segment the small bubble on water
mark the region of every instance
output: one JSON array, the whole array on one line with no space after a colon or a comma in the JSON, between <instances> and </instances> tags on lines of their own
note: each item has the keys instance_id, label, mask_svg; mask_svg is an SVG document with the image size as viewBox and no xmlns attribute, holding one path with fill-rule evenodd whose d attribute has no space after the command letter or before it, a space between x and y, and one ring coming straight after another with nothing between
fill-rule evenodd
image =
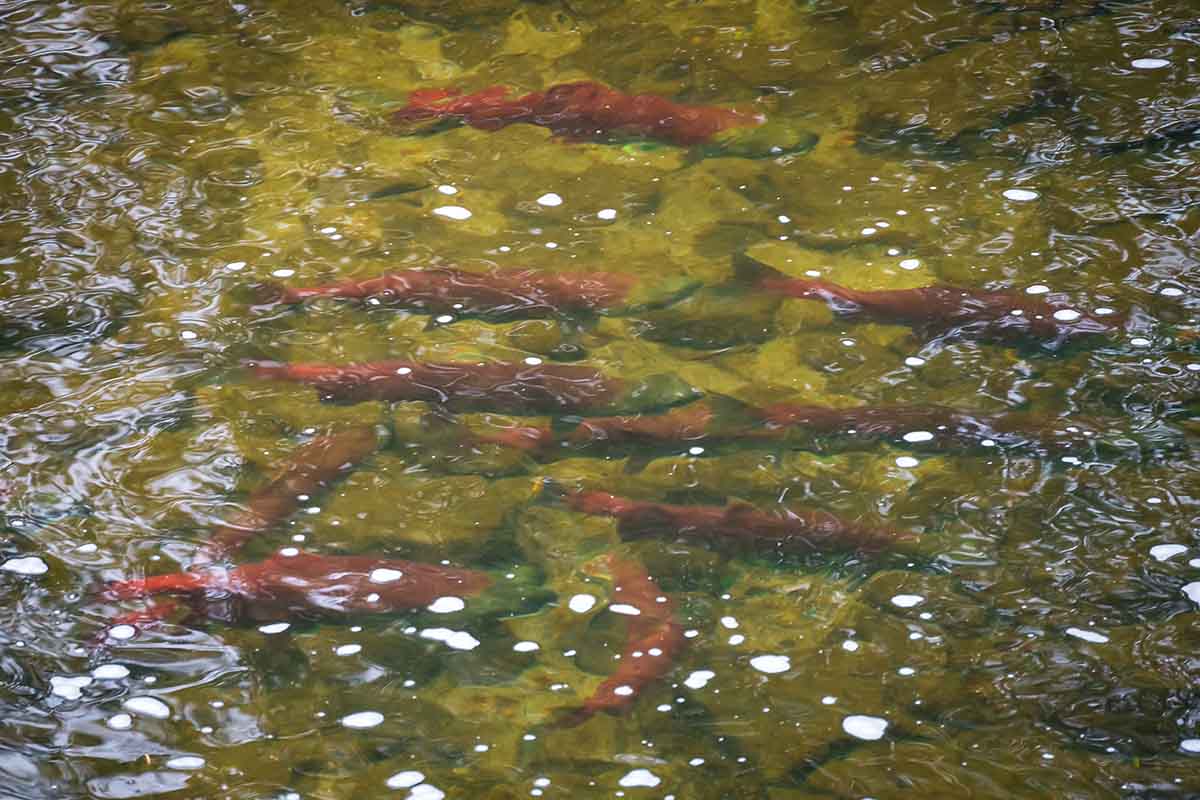
<instances>
[{"instance_id":1,"label":"small bubble on water","mask_svg":"<svg viewBox=\"0 0 1200 800\"><path fill-rule=\"evenodd\" d=\"M784 672L791 669L790 660L787 656L779 655L762 655L752 658L750 661L751 666L758 671L770 674L776 674Z\"/></svg>"},{"instance_id":2,"label":"small bubble on water","mask_svg":"<svg viewBox=\"0 0 1200 800\"><path fill-rule=\"evenodd\" d=\"M466 606L465 601L459 597L451 596L444 596L436 599L433 603L428 606L428 610L432 612L441 614L462 611Z\"/></svg>"},{"instance_id":3,"label":"small bubble on water","mask_svg":"<svg viewBox=\"0 0 1200 800\"><path fill-rule=\"evenodd\" d=\"M399 570L381 567L373 570L368 577L370 582L378 584L388 583L396 581L402 578L404 573Z\"/></svg>"},{"instance_id":4,"label":"small bubble on water","mask_svg":"<svg viewBox=\"0 0 1200 800\"><path fill-rule=\"evenodd\" d=\"M1136 69L1147 70L1161 69L1170 65L1170 61L1160 58L1141 58L1130 61L1131 66Z\"/></svg>"},{"instance_id":5,"label":"small bubble on water","mask_svg":"<svg viewBox=\"0 0 1200 800\"><path fill-rule=\"evenodd\" d=\"M1007 199L1016 202L1029 202L1037 199L1040 195L1035 191L1017 188L1011 188L1006 190L1002 194Z\"/></svg>"},{"instance_id":6,"label":"small bubble on water","mask_svg":"<svg viewBox=\"0 0 1200 800\"><path fill-rule=\"evenodd\" d=\"M4 571L27 576L36 576L44 574L48 572L49 568L45 561L39 557L35 556L30 556L11 559L5 562L0 568Z\"/></svg>"},{"instance_id":7,"label":"small bubble on water","mask_svg":"<svg viewBox=\"0 0 1200 800\"><path fill-rule=\"evenodd\" d=\"M1109 641L1109 637L1094 631L1073 627L1069 627L1064 631L1068 635L1086 641L1093 643L1105 643Z\"/></svg>"},{"instance_id":8,"label":"small bubble on water","mask_svg":"<svg viewBox=\"0 0 1200 800\"><path fill-rule=\"evenodd\" d=\"M846 733L856 738L869 741L880 740L884 735L889 723L884 719L866 715L850 715L843 720L842 727Z\"/></svg>"},{"instance_id":9,"label":"small bubble on water","mask_svg":"<svg viewBox=\"0 0 1200 800\"><path fill-rule=\"evenodd\" d=\"M136 696L126 699L122 704L124 708L136 714L157 719L168 719L171 713L169 706L156 698L145 696Z\"/></svg>"},{"instance_id":10,"label":"small bubble on water","mask_svg":"<svg viewBox=\"0 0 1200 800\"><path fill-rule=\"evenodd\" d=\"M634 769L618 780L619 785L626 788L642 787L647 788L652 788L656 787L661 783L661 779L648 770L644 769Z\"/></svg>"},{"instance_id":11,"label":"small bubble on water","mask_svg":"<svg viewBox=\"0 0 1200 800\"><path fill-rule=\"evenodd\" d=\"M128 730L132 725L133 720L131 714L119 713L110 718L106 721L106 725L110 728L116 730Z\"/></svg>"},{"instance_id":12,"label":"small bubble on water","mask_svg":"<svg viewBox=\"0 0 1200 800\"><path fill-rule=\"evenodd\" d=\"M397 789L410 788L422 783L425 779L425 775L419 771L411 770L397 773L393 775L386 780L386 784L388 788Z\"/></svg>"},{"instance_id":13,"label":"small bubble on water","mask_svg":"<svg viewBox=\"0 0 1200 800\"><path fill-rule=\"evenodd\" d=\"M350 714L342 718L340 722L345 727L353 729L365 729L375 727L383 723L384 719L384 715L378 712L372 711L364 711Z\"/></svg>"},{"instance_id":14,"label":"small bubble on water","mask_svg":"<svg viewBox=\"0 0 1200 800\"><path fill-rule=\"evenodd\" d=\"M132 625L122 624L113 627L108 632L108 637L119 640L126 640L131 638L136 634L136 630Z\"/></svg>"},{"instance_id":15,"label":"small bubble on water","mask_svg":"<svg viewBox=\"0 0 1200 800\"><path fill-rule=\"evenodd\" d=\"M116 680L128 677L130 671L125 666L118 664L105 664L97 667L92 670L92 674L96 679L105 680Z\"/></svg>"}]
</instances>

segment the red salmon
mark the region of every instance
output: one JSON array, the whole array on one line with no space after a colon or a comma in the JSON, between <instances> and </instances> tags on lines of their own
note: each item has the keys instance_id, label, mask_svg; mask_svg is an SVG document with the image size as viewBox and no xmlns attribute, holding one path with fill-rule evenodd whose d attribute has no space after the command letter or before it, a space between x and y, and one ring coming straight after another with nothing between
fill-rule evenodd
<instances>
[{"instance_id":1,"label":"red salmon","mask_svg":"<svg viewBox=\"0 0 1200 800\"><path fill-rule=\"evenodd\" d=\"M549 495L558 494L568 507L586 514L609 516L618 519L620 534L632 537L647 535L666 535L684 537L711 537L719 540L772 546L791 551L808 552L819 549L847 549L869 554L904 548L919 541L919 537L913 533L864 525L846 520L825 511L782 509L777 512L762 511L744 503L735 503L727 506L679 505L636 500L598 491L567 491L548 481L544 484Z\"/></svg>"},{"instance_id":2,"label":"red salmon","mask_svg":"<svg viewBox=\"0 0 1200 800\"><path fill-rule=\"evenodd\" d=\"M710 396L704 400L663 414L586 418L564 430L551 426L525 426L471 435L475 440L518 448L539 457L551 458L577 454L579 450L596 449L604 453L627 446L647 448L685 448L695 445L744 444L786 442L794 433L870 445L882 441L901 448L936 452L997 447L1054 453L1090 445L1078 423L1011 412L975 414L941 406L872 406L852 408L835 408L784 403L755 408L724 397Z\"/></svg>"},{"instance_id":3,"label":"red salmon","mask_svg":"<svg viewBox=\"0 0 1200 800\"><path fill-rule=\"evenodd\" d=\"M639 563L612 555L607 558L613 576L614 600L637 609L638 614L629 616L625 645L617 668L578 709L559 724L567 726L578 725L599 711L622 712L630 708L644 689L659 680L669 672L686 642L682 626L675 621L674 603L664 594Z\"/></svg>"},{"instance_id":4,"label":"red salmon","mask_svg":"<svg viewBox=\"0 0 1200 800\"><path fill-rule=\"evenodd\" d=\"M870 321L908 325L936 334L951 331L994 339L1037 339L1054 348L1072 340L1116 333L1122 323L1122 317L1114 316L1111 321L1097 318L1064 304L1050 302L1024 292L983 290L940 285L900 290L857 290L819 279L789 277L742 254L736 262L739 275L757 289L790 297L823 301L838 315Z\"/></svg>"},{"instance_id":5,"label":"red salmon","mask_svg":"<svg viewBox=\"0 0 1200 800\"><path fill-rule=\"evenodd\" d=\"M346 365L310 363L288 364L249 361L244 364L259 379L291 381L315 386L322 400L343 403L371 401L421 401L438 404L455 411L487 410L517 414L541 414L602 413L617 410L670 406L695 399L700 393L673 375L653 375L638 383L630 383L589 367L563 364L525 363L429 363L396 360Z\"/></svg>"},{"instance_id":6,"label":"red salmon","mask_svg":"<svg viewBox=\"0 0 1200 800\"><path fill-rule=\"evenodd\" d=\"M279 620L298 615L313 617L338 617L353 614L376 614L423 608L443 596L473 597L492 585L491 577L482 572L401 560L381 559L369 556L327 556L299 553L288 556L279 553L264 561L232 568L178 573L112 583L106 592L115 599L144 598L160 594L183 595L198 613L227 622Z\"/></svg>"},{"instance_id":7,"label":"red salmon","mask_svg":"<svg viewBox=\"0 0 1200 800\"><path fill-rule=\"evenodd\" d=\"M515 123L527 123L547 128L563 138L576 141L603 140L614 135L644 137L682 146L689 146L710 141L715 135L730 128L761 125L766 119L763 115L726 108L680 104L656 95L628 95L598 83L587 81L555 85L543 92L535 92L509 99L509 88L495 85L474 94L463 95L457 90L427 90L410 93L408 106L393 112L392 121L398 124L436 120L456 120L481 130L494 131Z\"/></svg>"},{"instance_id":8,"label":"red salmon","mask_svg":"<svg viewBox=\"0 0 1200 800\"><path fill-rule=\"evenodd\" d=\"M302 503L301 496L311 497L320 493L375 452L381 444L379 435L373 427L357 426L331 435L318 437L297 449L275 478L253 492L248 499L244 510L235 514L215 531L201 559L216 559L236 551L256 535L270 529L294 513Z\"/></svg>"},{"instance_id":9,"label":"red salmon","mask_svg":"<svg viewBox=\"0 0 1200 800\"><path fill-rule=\"evenodd\" d=\"M278 300L289 305L320 298L376 300L382 303L433 312L449 312L458 315L485 315L503 317L545 317L575 313L594 313L616 308L623 304L636 281L632 276L610 273L562 274L513 269L476 273L449 268L403 270L360 281L349 280L310 288L281 288Z\"/></svg>"}]
</instances>

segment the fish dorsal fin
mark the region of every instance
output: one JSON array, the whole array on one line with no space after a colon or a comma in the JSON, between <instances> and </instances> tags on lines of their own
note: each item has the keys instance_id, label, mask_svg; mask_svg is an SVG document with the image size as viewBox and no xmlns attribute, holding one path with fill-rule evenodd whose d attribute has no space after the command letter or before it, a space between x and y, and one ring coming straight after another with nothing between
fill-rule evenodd
<instances>
[{"instance_id":1,"label":"fish dorsal fin","mask_svg":"<svg viewBox=\"0 0 1200 800\"><path fill-rule=\"evenodd\" d=\"M773 267L750 256L743 250L732 255L732 261L735 278L739 281L750 284L766 279L775 279L788 277Z\"/></svg>"}]
</instances>

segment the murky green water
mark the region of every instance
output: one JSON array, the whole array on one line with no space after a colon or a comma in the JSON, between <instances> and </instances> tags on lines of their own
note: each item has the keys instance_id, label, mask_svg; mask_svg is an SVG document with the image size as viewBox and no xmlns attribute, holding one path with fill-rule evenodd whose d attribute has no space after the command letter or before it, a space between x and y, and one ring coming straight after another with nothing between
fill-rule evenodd
<instances>
[{"instance_id":1,"label":"murky green water","mask_svg":"<svg viewBox=\"0 0 1200 800\"><path fill-rule=\"evenodd\" d=\"M1188 0L882 0L336 2L0 2L0 711L0 797L421 798L1195 797L1200 790L1196 413L1200 292L1200 25ZM242 358L339 363L378 360L577 363L629 381L669 373L724 407L946 405L969 413L1028 412L1062 447L937 446L945 430L862 442L846 431L763 441L745 433L621 449L567 447L537 454L486 439L552 420L475 411L454 418L424 402L324 404L308 386L255 379L237 366ZM106 596L105 583L200 567L204 543L309 442L366 426L391 438L335 485L228 557L225 566L259 562L284 548L484 569L497 583L477 601L333 620L272 611L263 597L126 625L148 602ZM691 148L650 141L565 141L535 124L397 132L387 120L413 90L508 85L525 92L575 80L765 114L787 146L764 135ZM306 286L424 266L627 274L652 298L679 285L703 288L661 308L558 319L481 319L324 300L296 309L254 302L267 281ZM757 292L730 280L742 252L785 273L870 290L950 285L1014 291L1122 320L1111 337L1056 348L840 318L821 302ZM809 508L921 535L917 547L876 556L743 547L668 531L633 537L615 521L535 496L535 478L644 500L697 506L744 502L762 511ZM630 623L615 564L643 565L684 639L665 674L639 687L627 710L562 725L625 659Z\"/></svg>"}]
</instances>

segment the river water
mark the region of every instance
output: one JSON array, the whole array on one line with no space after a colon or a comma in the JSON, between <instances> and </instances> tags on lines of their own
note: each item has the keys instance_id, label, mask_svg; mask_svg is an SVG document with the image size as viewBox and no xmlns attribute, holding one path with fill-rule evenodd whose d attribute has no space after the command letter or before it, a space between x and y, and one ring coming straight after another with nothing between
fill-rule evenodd
<instances>
[{"instance_id":1,"label":"river water","mask_svg":"<svg viewBox=\"0 0 1200 800\"><path fill-rule=\"evenodd\" d=\"M1200 23L1188 0L605 0L3 1L0 20L0 796L16 798L543 798L1194 797L1200 792L1200 545L1196 447L1200 352ZM680 436L616 446L570 439L584 410L497 402L495 385L469 406L421 401L326 402L310 387L253 373L243 361L403 362L592 367L620 384L615 410L652 414L702 393L713 420ZM508 86L524 94L579 80L767 118L691 145L626 130L580 136L524 121L498 128L389 120L415 90ZM628 303L613 312L493 315L326 299L283 306L273 285L310 286L428 267L637 281ZM856 317L845 303L785 295L747 277L745 266L867 291L945 285L1052 304L1056 321L1099 320L1105 335L1072 340L929 325L935 302L910 303L905 320ZM901 537L883 552L743 541L766 523L809 508ZM484 572L489 588L456 594L436 579L431 603L379 598L345 614L344 581L387 583L413 568L397 559ZM862 418L779 432L754 411L784 405L914 414L872 434ZM727 514L722 533L652 505L635 521L593 512L579 489ZM171 609L112 583L191 570L210 584ZM309 489L296 482L323 446L370 439ZM210 544L266 505L276 509L214 558ZM319 589L284 603L301 563L317 563ZM240 584L239 566L263 563L275 585ZM541 450L518 446L526 426L560 438ZM581 712L617 676L612 706Z\"/></svg>"}]
</instances>

